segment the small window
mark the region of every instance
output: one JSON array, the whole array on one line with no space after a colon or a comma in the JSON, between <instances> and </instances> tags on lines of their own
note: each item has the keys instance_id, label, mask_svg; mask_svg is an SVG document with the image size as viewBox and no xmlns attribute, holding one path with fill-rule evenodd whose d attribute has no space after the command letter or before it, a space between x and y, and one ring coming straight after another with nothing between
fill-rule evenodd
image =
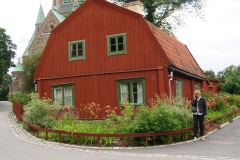
<instances>
[{"instance_id":1,"label":"small window","mask_svg":"<svg viewBox=\"0 0 240 160\"><path fill-rule=\"evenodd\" d=\"M72 85L60 85L58 86L54 86L53 89L53 100L58 104L65 106L74 106L74 86Z\"/></svg>"},{"instance_id":2,"label":"small window","mask_svg":"<svg viewBox=\"0 0 240 160\"><path fill-rule=\"evenodd\" d=\"M201 90L201 83L199 82L195 82L194 87L195 90Z\"/></svg>"},{"instance_id":3,"label":"small window","mask_svg":"<svg viewBox=\"0 0 240 160\"><path fill-rule=\"evenodd\" d=\"M50 29L53 30L54 29L54 25L50 25Z\"/></svg>"},{"instance_id":4,"label":"small window","mask_svg":"<svg viewBox=\"0 0 240 160\"><path fill-rule=\"evenodd\" d=\"M130 103L131 104L136 105L140 105L145 104L145 81L143 78L139 78L137 79L131 79L119 80L117 81L118 93L118 99L119 105L122 105Z\"/></svg>"},{"instance_id":5,"label":"small window","mask_svg":"<svg viewBox=\"0 0 240 160\"><path fill-rule=\"evenodd\" d=\"M69 42L69 61L78 60L84 60L86 59L85 50L85 42L86 41L82 40L81 41Z\"/></svg>"},{"instance_id":6,"label":"small window","mask_svg":"<svg viewBox=\"0 0 240 160\"><path fill-rule=\"evenodd\" d=\"M114 55L123 54L127 54L126 38L126 34L125 33L123 34L111 35L107 36L108 53L108 55Z\"/></svg>"},{"instance_id":7,"label":"small window","mask_svg":"<svg viewBox=\"0 0 240 160\"><path fill-rule=\"evenodd\" d=\"M183 104L183 97L184 99L183 92L183 82L178 80L176 80L176 99L178 104L181 105Z\"/></svg>"}]
</instances>

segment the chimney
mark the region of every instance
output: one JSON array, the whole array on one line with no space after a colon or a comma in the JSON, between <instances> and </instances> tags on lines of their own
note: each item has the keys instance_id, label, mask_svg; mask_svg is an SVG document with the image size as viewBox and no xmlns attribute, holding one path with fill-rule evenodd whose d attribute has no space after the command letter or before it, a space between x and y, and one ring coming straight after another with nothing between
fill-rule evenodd
<instances>
[{"instance_id":1,"label":"chimney","mask_svg":"<svg viewBox=\"0 0 240 160\"><path fill-rule=\"evenodd\" d=\"M143 4L139 1L141 0L126 0L124 4L123 5L124 8L128 9L137 13L143 15Z\"/></svg>"},{"instance_id":2,"label":"chimney","mask_svg":"<svg viewBox=\"0 0 240 160\"><path fill-rule=\"evenodd\" d=\"M56 11L60 8L62 4L62 0L53 0L53 2L52 9L56 10Z\"/></svg>"}]
</instances>

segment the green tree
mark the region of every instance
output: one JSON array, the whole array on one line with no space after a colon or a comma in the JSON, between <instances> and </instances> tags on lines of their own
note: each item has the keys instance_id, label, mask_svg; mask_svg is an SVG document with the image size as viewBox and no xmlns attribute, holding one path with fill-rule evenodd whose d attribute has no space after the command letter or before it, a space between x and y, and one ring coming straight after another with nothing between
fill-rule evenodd
<instances>
[{"instance_id":1,"label":"green tree","mask_svg":"<svg viewBox=\"0 0 240 160\"><path fill-rule=\"evenodd\" d=\"M204 72L208 78L209 79L216 79L216 76L214 71L212 70L207 70Z\"/></svg>"},{"instance_id":2,"label":"green tree","mask_svg":"<svg viewBox=\"0 0 240 160\"><path fill-rule=\"evenodd\" d=\"M6 30L0 27L0 86L2 86L3 81L5 74L7 74L9 68L15 65L14 64L12 61L13 57L14 59L16 46L15 43L14 45L9 35L6 34Z\"/></svg>"},{"instance_id":3,"label":"green tree","mask_svg":"<svg viewBox=\"0 0 240 160\"><path fill-rule=\"evenodd\" d=\"M228 77L233 74L233 71L234 73L237 67L233 65L230 66L226 68L222 71L218 72L216 77L219 79L223 80L227 77Z\"/></svg>"},{"instance_id":4,"label":"green tree","mask_svg":"<svg viewBox=\"0 0 240 160\"><path fill-rule=\"evenodd\" d=\"M205 0L140 0L143 4L145 13L145 18L152 23L160 27L166 31L171 34L173 34L173 31L175 28L183 23L183 13L188 13L192 14L197 15L199 16ZM115 0L115 2L120 2L125 4L126 0Z\"/></svg>"},{"instance_id":5,"label":"green tree","mask_svg":"<svg viewBox=\"0 0 240 160\"><path fill-rule=\"evenodd\" d=\"M8 99L7 98L9 93L9 86L11 82L11 76L7 74L4 74L2 80L2 82L0 86L0 101L4 101Z\"/></svg>"},{"instance_id":6,"label":"green tree","mask_svg":"<svg viewBox=\"0 0 240 160\"><path fill-rule=\"evenodd\" d=\"M27 56L23 57L23 66L24 78L24 82L23 82L24 84L23 91L28 92L33 92L35 89L33 77L33 75L39 62L40 58L42 54L42 51L34 51L36 52L32 52Z\"/></svg>"},{"instance_id":7,"label":"green tree","mask_svg":"<svg viewBox=\"0 0 240 160\"><path fill-rule=\"evenodd\" d=\"M225 69L221 72L220 72L218 76L222 76L220 77L225 81L220 87L221 91L227 92L231 94L236 94L240 95L240 65L238 66L232 66L234 65L230 66Z\"/></svg>"}]
</instances>

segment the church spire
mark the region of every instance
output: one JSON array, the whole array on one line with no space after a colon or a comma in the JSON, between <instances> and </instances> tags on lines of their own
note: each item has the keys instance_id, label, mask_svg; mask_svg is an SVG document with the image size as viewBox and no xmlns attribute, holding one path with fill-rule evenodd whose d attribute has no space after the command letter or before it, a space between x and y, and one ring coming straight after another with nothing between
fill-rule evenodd
<instances>
[{"instance_id":1,"label":"church spire","mask_svg":"<svg viewBox=\"0 0 240 160\"><path fill-rule=\"evenodd\" d=\"M40 8L39 9L37 18L36 23L37 24L42 24L45 18L44 12L41 4L40 3Z\"/></svg>"}]
</instances>

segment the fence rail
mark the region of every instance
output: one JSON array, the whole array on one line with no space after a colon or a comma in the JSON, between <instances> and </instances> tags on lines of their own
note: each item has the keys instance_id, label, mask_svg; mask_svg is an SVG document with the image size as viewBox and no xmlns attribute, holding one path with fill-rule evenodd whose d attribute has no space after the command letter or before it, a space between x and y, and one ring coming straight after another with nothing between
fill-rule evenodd
<instances>
[{"instance_id":1,"label":"fence rail","mask_svg":"<svg viewBox=\"0 0 240 160\"><path fill-rule=\"evenodd\" d=\"M104 138L116 138L120 139L121 143L123 146L127 146L126 142L125 144L125 139L128 138L144 138L145 147L146 146L148 146L149 140L150 137L167 136L177 135L181 134L185 134L189 133L193 131L193 128L186 128L178 130L169 131L165 131L148 133L108 133L110 134L86 133L70 132L61 130L57 130L46 128L42 128L31 123L32 122L25 121L27 120L23 117L22 112L14 112L15 114L19 114L21 115L16 115L16 117L20 117L20 120L22 120L27 123L29 128L36 132L36 136L39 137L39 132L45 132L45 139L48 140L48 134L51 133L57 134L59 137L59 142L63 141L62 140L62 135L69 135L77 137L75 138L86 137L93 137L97 138L97 145L101 147L101 139ZM206 121L204 124L209 127L210 126L215 122L224 118L232 115L236 115L240 112L240 108L233 110L233 111L217 117L213 119ZM17 107L21 107L22 108L22 106L17 105ZM22 109L17 110L22 111Z\"/></svg>"}]
</instances>

